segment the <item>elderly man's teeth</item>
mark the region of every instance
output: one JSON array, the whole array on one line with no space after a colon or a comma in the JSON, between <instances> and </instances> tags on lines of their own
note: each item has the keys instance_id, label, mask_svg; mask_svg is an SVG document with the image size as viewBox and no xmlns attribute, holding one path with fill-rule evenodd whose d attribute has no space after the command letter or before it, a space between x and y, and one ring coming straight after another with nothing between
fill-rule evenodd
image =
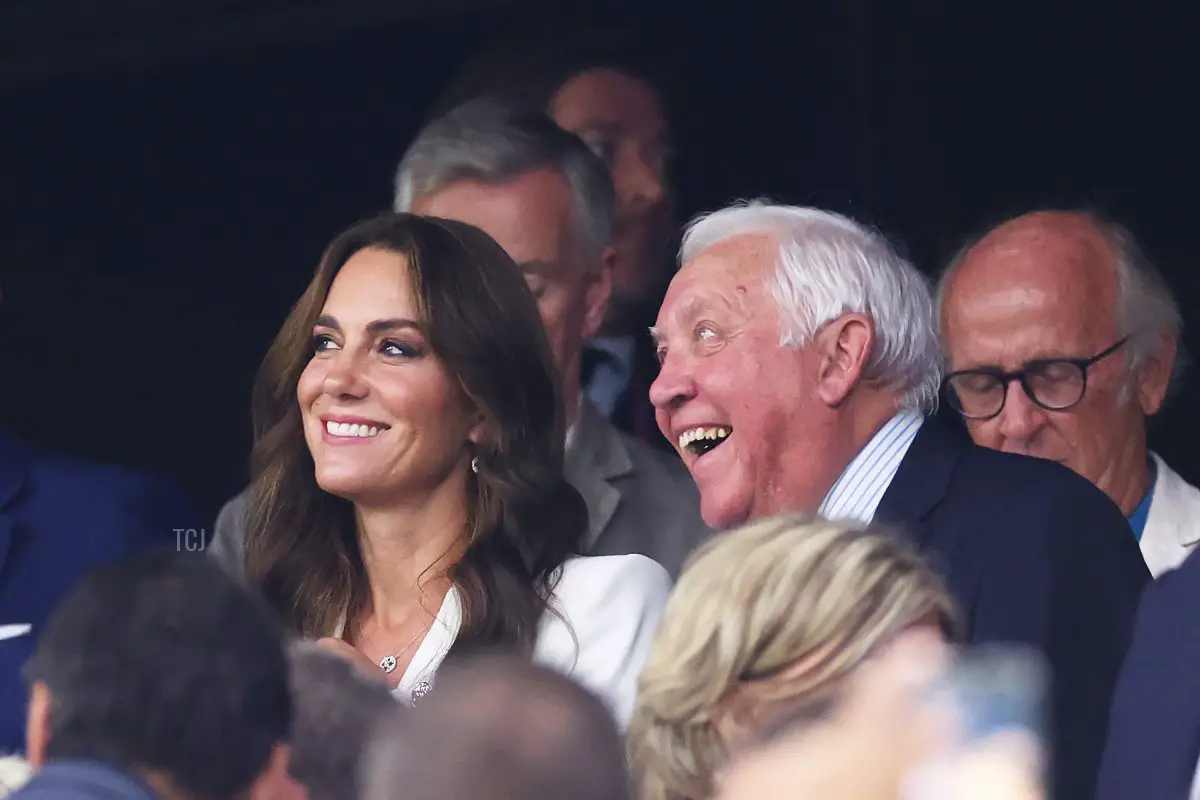
<instances>
[{"instance_id":1,"label":"elderly man's teeth","mask_svg":"<svg viewBox=\"0 0 1200 800\"><path fill-rule=\"evenodd\" d=\"M378 434L379 428L362 424L340 423L332 421L327 421L326 426L327 432L331 435L345 437L353 437L368 438L373 437Z\"/></svg>"},{"instance_id":2,"label":"elderly man's teeth","mask_svg":"<svg viewBox=\"0 0 1200 800\"><path fill-rule=\"evenodd\" d=\"M694 428L684 432L678 439L680 449L689 448L698 452L703 452L710 449L730 435L732 431L730 427L719 426L715 427L702 427Z\"/></svg>"}]
</instances>

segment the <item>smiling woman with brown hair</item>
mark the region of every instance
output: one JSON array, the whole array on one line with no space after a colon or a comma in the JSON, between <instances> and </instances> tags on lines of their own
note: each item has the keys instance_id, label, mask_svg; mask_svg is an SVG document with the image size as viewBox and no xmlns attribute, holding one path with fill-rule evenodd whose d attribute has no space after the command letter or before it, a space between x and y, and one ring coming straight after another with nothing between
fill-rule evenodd
<instances>
[{"instance_id":1,"label":"smiling woman with brown hair","mask_svg":"<svg viewBox=\"0 0 1200 800\"><path fill-rule=\"evenodd\" d=\"M511 648L572 674L607 698L621 719L628 714L637 676L670 584L664 569L643 556L575 557L588 520L583 500L562 475L564 429L549 350L536 306L519 269L490 237L466 224L405 214L387 214L358 224L335 239L264 361L254 394L255 447L245 562L246 578L261 589L296 635L321 639L390 683L398 697L417 699L430 689L435 672L447 655L481 647Z\"/></svg>"}]
</instances>

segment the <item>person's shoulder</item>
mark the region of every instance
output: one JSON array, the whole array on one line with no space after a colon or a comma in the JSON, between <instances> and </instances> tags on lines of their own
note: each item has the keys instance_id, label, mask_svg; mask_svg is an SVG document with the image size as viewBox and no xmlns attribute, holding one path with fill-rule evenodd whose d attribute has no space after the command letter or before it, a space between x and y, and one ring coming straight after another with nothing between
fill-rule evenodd
<instances>
[{"instance_id":1,"label":"person's shoulder","mask_svg":"<svg viewBox=\"0 0 1200 800\"><path fill-rule=\"evenodd\" d=\"M566 562L552 599L553 612L544 616L535 651L535 660L573 676L605 698L623 727L632 712L638 677L664 612L671 585L667 572L653 560L641 555L576 557Z\"/></svg>"},{"instance_id":2,"label":"person's shoulder","mask_svg":"<svg viewBox=\"0 0 1200 800\"><path fill-rule=\"evenodd\" d=\"M1062 464L1035 457L1001 452L973 445L963 465L975 472L975 483L985 486L985 491L971 492L980 514L1009 525L1008 536L1018 539L1048 537L1056 541L1074 541L1103 549L1110 546L1122 551L1131 559L1141 562L1141 556L1124 515L1110 498L1088 480Z\"/></svg>"},{"instance_id":3,"label":"person's shoulder","mask_svg":"<svg viewBox=\"0 0 1200 800\"><path fill-rule=\"evenodd\" d=\"M966 491L974 517L979 521L974 533L988 540L993 548L1029 554L1040 553L1054 561L1077 571L1111 571L1110 583L1116 584L1127 578L1128 585L1140 591L1149 575L1136 540L1122 511L1102 490L1064 465L1044 459L998 451L972 444L960 461L960 484L971 487Z\"/></svg>"},{"instance_id":4,"label":"person's shoulder","mask_svg":"<svg viewBox=\"0 0 1200 800\"><path fill-rule=\"evenodd\" d=\"M248 486L224 504L219 511L215 523L212 537L208 544L207 550L228 573L238 578L243 577L249 507L250 490Z\"/></svg>"},{"instance_id":5,"label":"person's shoulder","mask_svg":"<svg viewBox=\"0 0 1200 800\"><path fill-rule=\"evenodd\" d=\"M661 614L671 590L672 582L668 572L657 562L643 555L575 556L564 564L561 575L554 588L553 607L574 630L587 636L589 631L597 628L612 631L623 628L637 628L646 620L657 619Z\"/></svg>"},{"instance_id":6,"label":"person's shoulder","mask_svg":"<svg viewBox=\"0 0 1200 800\"><path fill-rule=\"evenodd\" d=\"M1103 507L1107 510L1117 510L1113 502L1090 482L1063 464L1036 457L1004 452L972 444L967 449L960 465L975 476L984 479L991 485L996 503L1008 503L1013 496L1039 496L1059 505L1082 503L1086 506Z\"/></svg>"},{"instance_id":7,"label":"person's shoulder","mask_svg":"<svg viewBox=\"0 0 1200 800\"><path fill-rule=\"evenodd\" d=\"M132 546L148 539L162 543L175 540L174 529L200 528L201 522L191 499L183 489L172 480L143 469L91 460L26 445L23 449L26 490L22 517L42 524L52 535L85 535L91 547L104 550Z\"/></svg>"},{"instance_id":8,"label":"person's shoulder","mask_svg":"<svg viewBox=\"0 0 1200 800\"><path fill-rule=\"evenodd\" d=\"M223 504L218 514L217 530L227 527L240 529L244 527L245 521L249 508L250 487L247 487Z\"/></svg>"},{"instance_id":9,"label":"person's shoulder","mask_svg":"<svg viewBox=\"0 0 1200 800\"><path fill-rule=\"evenodd\" d=\"M1160 496L1168 497L1173 505L1185 506L1190 510L1200 508L1200 488L1190 483L1180 474L1176 471L1158 454L1151 450L1150 455L1154 462L1157 475L1154 490L1156 498Z\"/></svg>"},{"instance_id":10,"label":"person's shoulder","mask_svg":"<svg viewBox=\"0 0 1200 800\"><path fill-rule=\"evenodd\" d=\"M43 490L68 489L74 498L89 497L111 497L113 493L178 492L178 487L172 482L147 470L65 454L25 444L23 448L28 479L34 488Z\"/></svg>"},{"instance_id":11,"label":"person's shoulder","mask_svg":"<svg viewBox=\"0 0 1200 800\"><path fill-rule=\"evenodd\" d=\"M1200 549L1192 551L1180 565L1160 575L1146 591L1145 602L1146 606L1165 606L1184 610L1200 621Z\"/></svg>"},{"instance_id":12,"label":"person's shoulder","mask_svg":"<svg viewBox=\"0 0 1200 800\"><path fill-rule=\"evenodd\" d=\"M633 600L641 601L665 598L670 591L672 583L668 573L657 561L639 554L600 556L582 556L570 558L564 563L561 576L555 586L554 594L564 605L582 607L603 606L612 601L626 602Z\"/></svg>"}]
</instances>

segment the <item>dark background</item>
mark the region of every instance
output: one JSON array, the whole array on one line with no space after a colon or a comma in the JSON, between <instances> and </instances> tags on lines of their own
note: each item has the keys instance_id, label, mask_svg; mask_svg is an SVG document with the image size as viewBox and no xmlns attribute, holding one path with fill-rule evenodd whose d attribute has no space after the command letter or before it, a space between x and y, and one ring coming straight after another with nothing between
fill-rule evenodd
<instances>
[{"instance_id":1,"label":"dark background","mask_svg":"<svg viewBox=\"0 0 1200 800\"><path fill-rule=\"evenodd\" d=\"M335 232L389 204L391 171L442 85L465 60L493 45L603 27L627 27L631 49L651 55L665 75L681 151L677 176L685 215L746 195L827 206L883 227L931 274L963 236L1000 215L1041 204L1093 203L1127 221L1168 275L1192 324L1200 294L1192 247L1195 181L1197 26L1183 3L952 3L857 0L853 2L489 2L461 0L259 2L10 0L0 8L0 332L5 347L0 422L25 438L85 457L159 469L184 481L210 516L245 480L249 383L267 344ZM1200 482L1193 376L1173 405L1157 419L1151 443L1191 481ZM1188 333L1189 350L1200 353L1200 339Z\"/></svg>"}]
</instances>

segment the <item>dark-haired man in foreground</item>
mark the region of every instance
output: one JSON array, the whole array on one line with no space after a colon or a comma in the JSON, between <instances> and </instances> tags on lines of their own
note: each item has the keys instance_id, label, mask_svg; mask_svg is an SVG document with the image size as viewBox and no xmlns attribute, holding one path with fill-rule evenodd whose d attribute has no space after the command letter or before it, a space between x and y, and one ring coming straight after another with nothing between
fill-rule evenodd
<instances>
[{"instance_id":1,"label":"dark-haired man in foreground","mask_svg":"<svg viewBox=\"0 0 1200 800\"><path fill-rule=\"evenodd\" d=\"M11 797L26 800L57 798L127 800L243 797L249 800L292 800L301 796L287 772L292 707L281 629L264 603L241 588L208 558L155 552L94 570L84 579L55 612L26 670L32 692L28 720L28 760L41 773Z\"/></svg>"}]
</instances>

